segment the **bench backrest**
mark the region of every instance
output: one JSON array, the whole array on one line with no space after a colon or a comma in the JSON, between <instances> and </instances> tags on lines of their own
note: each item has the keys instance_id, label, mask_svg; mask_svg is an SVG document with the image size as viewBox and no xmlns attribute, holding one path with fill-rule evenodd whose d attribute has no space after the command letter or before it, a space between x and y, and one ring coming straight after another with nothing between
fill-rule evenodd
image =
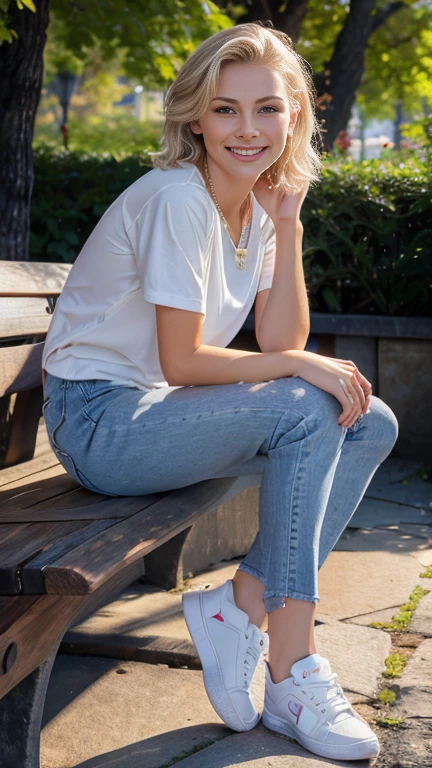
<instances>
[{"instance_id":1,"label":"bench backrest","mask_svg":"<svg viewBox=\"0 0 432 768\"><path fill-rule=\"evenodd\" d=\"M41 362L44 339L48 329L55 302L62 290L72 265L53 263L15 262L0 261L0 468L31 459L33 455L42 402L42 379Z\"/></svg>"}]
</instances>

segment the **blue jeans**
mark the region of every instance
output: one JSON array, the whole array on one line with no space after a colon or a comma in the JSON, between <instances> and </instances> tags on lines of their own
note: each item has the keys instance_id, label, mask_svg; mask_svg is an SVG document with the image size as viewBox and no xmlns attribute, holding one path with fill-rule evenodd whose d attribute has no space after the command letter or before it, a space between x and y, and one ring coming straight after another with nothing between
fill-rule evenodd
<instances>
[{"instance_id":1,"label":"blue jeans","mask_svg":"<svg viewBox=\"0 0 432 768\"><path fill-rule=\"evenodd\" d=\"M259 534L239 568L265 583L264 601L267 613L283 606L285 597L318 603L318 571L342 533L362 498L377 468L389 454L396 440L398 427L394 414L379 398L372 397L369 411L347 430L337 423L342 408L333 396L301 379L290 377L253 384L242 383L200 386L169 387L145 393L138 389L100 380L70 381L48 374L44 391L44 415L50 443L61 464L82 485L93 491L109 495L143 495L182 487L211 478L261 473Z\"/></svg>"}]
</instances>

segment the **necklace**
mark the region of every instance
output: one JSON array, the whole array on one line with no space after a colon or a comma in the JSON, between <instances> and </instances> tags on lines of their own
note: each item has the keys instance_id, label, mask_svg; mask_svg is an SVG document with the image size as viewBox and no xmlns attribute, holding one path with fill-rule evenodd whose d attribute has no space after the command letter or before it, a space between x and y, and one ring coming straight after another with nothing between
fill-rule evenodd
<instances>
[{"instance_id":1,"label":"necklace","mask_svg":"<svg viewBox=\"0 0 432 768\"><path fill-rule=\"evenodd\" d=\"M228 224L217 200L211 178L208 170L207 159L205 159L205 172L210 188L212 197L218 212L235 250L235 262L237 267L242 270L246 268L247 252L247 248L236 247L230 234ZM246 225L242 229L239 244L241 246ZM250 193L249 198L248 214L250 208L251 198Z\"/></svg>"}]
</instances>

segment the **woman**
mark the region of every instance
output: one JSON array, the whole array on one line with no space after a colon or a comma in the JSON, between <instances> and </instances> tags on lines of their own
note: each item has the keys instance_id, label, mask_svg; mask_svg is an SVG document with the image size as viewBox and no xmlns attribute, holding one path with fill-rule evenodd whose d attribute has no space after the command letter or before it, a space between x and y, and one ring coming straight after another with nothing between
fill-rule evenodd
<instances>
[{"instance_id":1,"label":"woman","mask_svg":"<svg viewBox=\"0 0 432 768\"><path fill-rule=\"evenodd\" d=\"M320 356L304 350L309 331L309 312L302 266L300 211L309 183L317 179L320 162L311 140L316 130L307 69L285 35L254 22L222 31L205 41L188 59L167 94L163 151L154 154L155 168L122 193L101 219L75 263L56 308L45 346L43 366L46 371L44 414L52 447L65 468L85 487L110 495L140 495L177 488L210 478L262 471L259 535L232 580L211 591L184 594L185 619L202 661L206 690L215 709L228 726L238 731L253 729L259 718L250 696L250 683L261 653L269 649L263 722L268 728L294 738L315 754L338 759L361 759L378 755L378 741L368 725L350 706L327 660L316 652L314 632L318 571L356 509L377 467L387 457L397 437L397 423L390 409L372 394L370 384L353 363ZM256 336L261 352L227 349L255 302ZM268 636L260 629L268 620Z\"/></svg>"}]
</instances>

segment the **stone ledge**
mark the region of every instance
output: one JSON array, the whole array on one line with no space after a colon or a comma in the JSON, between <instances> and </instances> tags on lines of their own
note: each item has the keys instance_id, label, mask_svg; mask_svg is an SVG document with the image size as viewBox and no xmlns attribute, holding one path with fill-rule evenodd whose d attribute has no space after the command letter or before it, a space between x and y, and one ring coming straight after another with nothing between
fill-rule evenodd
<instances>
[{"instance_id":1,"label":"stone ledge","mask_svg":"<svg viewBox=\"0 0 432 768\"><path fill-rule=\"evenodd\" d=\"M311 334L330 334L393 338L419 338L428 339L432 338L432 318L426 317L405 317L362 315L343 313L339 314L310 312L310 318L311 326L310 330ZM242 330L254 331L255 326L254 314L250 313L243 326Z\"/></svg>"}]
</instances>

